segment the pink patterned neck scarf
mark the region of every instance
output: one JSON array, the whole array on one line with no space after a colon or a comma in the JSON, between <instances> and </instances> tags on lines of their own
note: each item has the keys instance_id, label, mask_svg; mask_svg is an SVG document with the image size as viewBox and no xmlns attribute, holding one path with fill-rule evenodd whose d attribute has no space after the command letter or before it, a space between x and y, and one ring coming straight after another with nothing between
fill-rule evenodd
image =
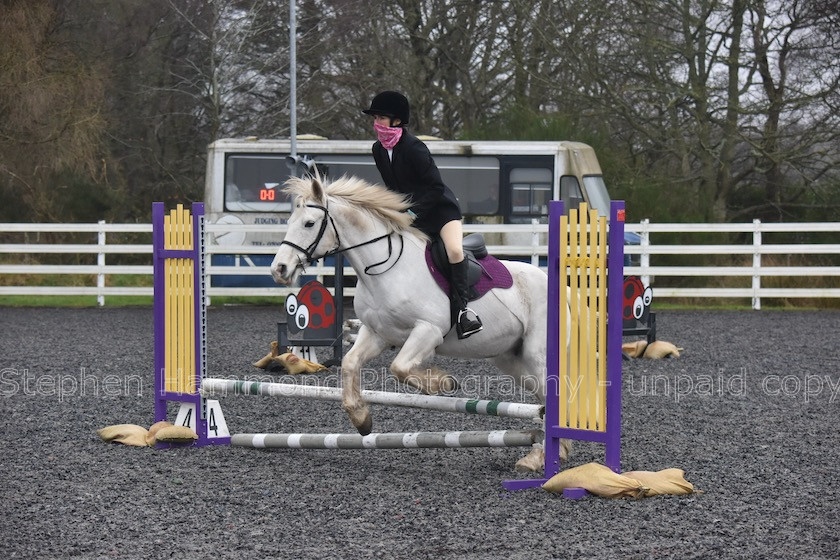
<instances>
[{"instance_id":1,"label":"pink patterned neck scarf","mask_svg":"<svg viewBox=\"0 0 840 560\"><path fill-rule=\"evenodd\" d=\"M402 135L404 129L401 127L389 127L374 123L374 128L378 138L383 147L388 150L392 150L399 141Z\"/></svg>"}]
</instances>

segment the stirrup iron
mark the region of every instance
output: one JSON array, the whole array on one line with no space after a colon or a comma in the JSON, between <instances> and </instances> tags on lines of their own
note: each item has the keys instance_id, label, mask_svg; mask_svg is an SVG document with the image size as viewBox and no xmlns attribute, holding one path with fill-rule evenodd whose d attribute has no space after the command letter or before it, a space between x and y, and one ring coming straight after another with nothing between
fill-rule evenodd
<instances>
[{"instance_id":1,"label":"stirrup iron","mask_svg":"<svg viewBox=\"0 0 840 560\"><path fill-rule=\"evenodd\" d=\"M471 309L467 307L463 307L465 308L459 311L456 322L456 332L459 339L464 339L483 330L483 325L475 312ZM470 319L467 315L468 312L471 313L475 316L475 320ZM462 326L462 318L466 318L467 322L467 326Z\"/></svg>"}]
</instances>

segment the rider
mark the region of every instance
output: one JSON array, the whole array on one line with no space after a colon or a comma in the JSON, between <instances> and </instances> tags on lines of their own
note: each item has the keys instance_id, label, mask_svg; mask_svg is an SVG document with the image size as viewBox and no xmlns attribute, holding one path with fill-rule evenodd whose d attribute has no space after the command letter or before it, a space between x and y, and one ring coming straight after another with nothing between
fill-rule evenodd
<instances>
[{"instance_id":1,"label":"rider","mask_svg":"<svg viewBox=\"0 0 840 560\"><path fill-rule=\"evenodd\" d=\"M363 113L373 116L374 128L378 138L372 148L373 156L384 183L390 189L410 196L412 206L408 210L415 217L413 225L431 237L439 235L445 246L452 272L451 279L450 297L455 308L459 310L456 322L456 330L459 340L483 330L483 326L477 315L467 307L469 286L467 278L468 262L465 258L462 243L462 216L457 199L454 194L443 182L438 169L426 145L406 130L410 115L409 100L402 94L395 91L383 91L374 97L370 105Z\"/></svg>"}]
</instances>

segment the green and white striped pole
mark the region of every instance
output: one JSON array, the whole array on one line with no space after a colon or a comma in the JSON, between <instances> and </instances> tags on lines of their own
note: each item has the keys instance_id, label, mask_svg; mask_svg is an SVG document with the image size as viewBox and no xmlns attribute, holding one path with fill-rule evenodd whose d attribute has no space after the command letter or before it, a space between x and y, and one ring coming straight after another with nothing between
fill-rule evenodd
<instances>
[{"instance_id":1,"label":"green and white striped pole","mask_svg":"<svg viewBox=\"0 0 840 560\"><path fill-rule=\"evenodd\" d=\"M464 398L365 390L361 395L368 404L417 408L440 411L526 419L542 418L545 408L536 404L517 403L491 400L480 400ZM300 384L214 379L203 379L201 391L204 396L242 395L256 395L323 400L341 401L342 389L334 387L301 385Z\"/></svg>"}]
</instances>

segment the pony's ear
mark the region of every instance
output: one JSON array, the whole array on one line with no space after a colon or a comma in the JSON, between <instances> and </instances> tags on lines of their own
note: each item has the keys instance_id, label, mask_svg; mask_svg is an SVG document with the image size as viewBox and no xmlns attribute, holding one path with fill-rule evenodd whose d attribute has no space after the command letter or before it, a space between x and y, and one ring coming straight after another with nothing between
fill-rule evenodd
<instances>
[{"instance_id":1,"label":"pony's ear","mask_svg":"<svg viewBox=\"0 0 840 560\"><path fill-rule=\"evenodd\" d=\"M324 204L326 200L325 192L323 187L322 178L316 165L314 172L310 175L312 190L312 197L317 203Z\"/></svg>"},{"instance_id":2,"label":"pony's ear","mask_svg":"<svg viewBox=\"0 0 840 560\"><path fill-rule=\"evenodd\" d=\"M316 176L311 178L312 194L313 201L319 204L324 204L325 200L324 190L321 182L320 178Z\"/></svg>"}]
</instances>

